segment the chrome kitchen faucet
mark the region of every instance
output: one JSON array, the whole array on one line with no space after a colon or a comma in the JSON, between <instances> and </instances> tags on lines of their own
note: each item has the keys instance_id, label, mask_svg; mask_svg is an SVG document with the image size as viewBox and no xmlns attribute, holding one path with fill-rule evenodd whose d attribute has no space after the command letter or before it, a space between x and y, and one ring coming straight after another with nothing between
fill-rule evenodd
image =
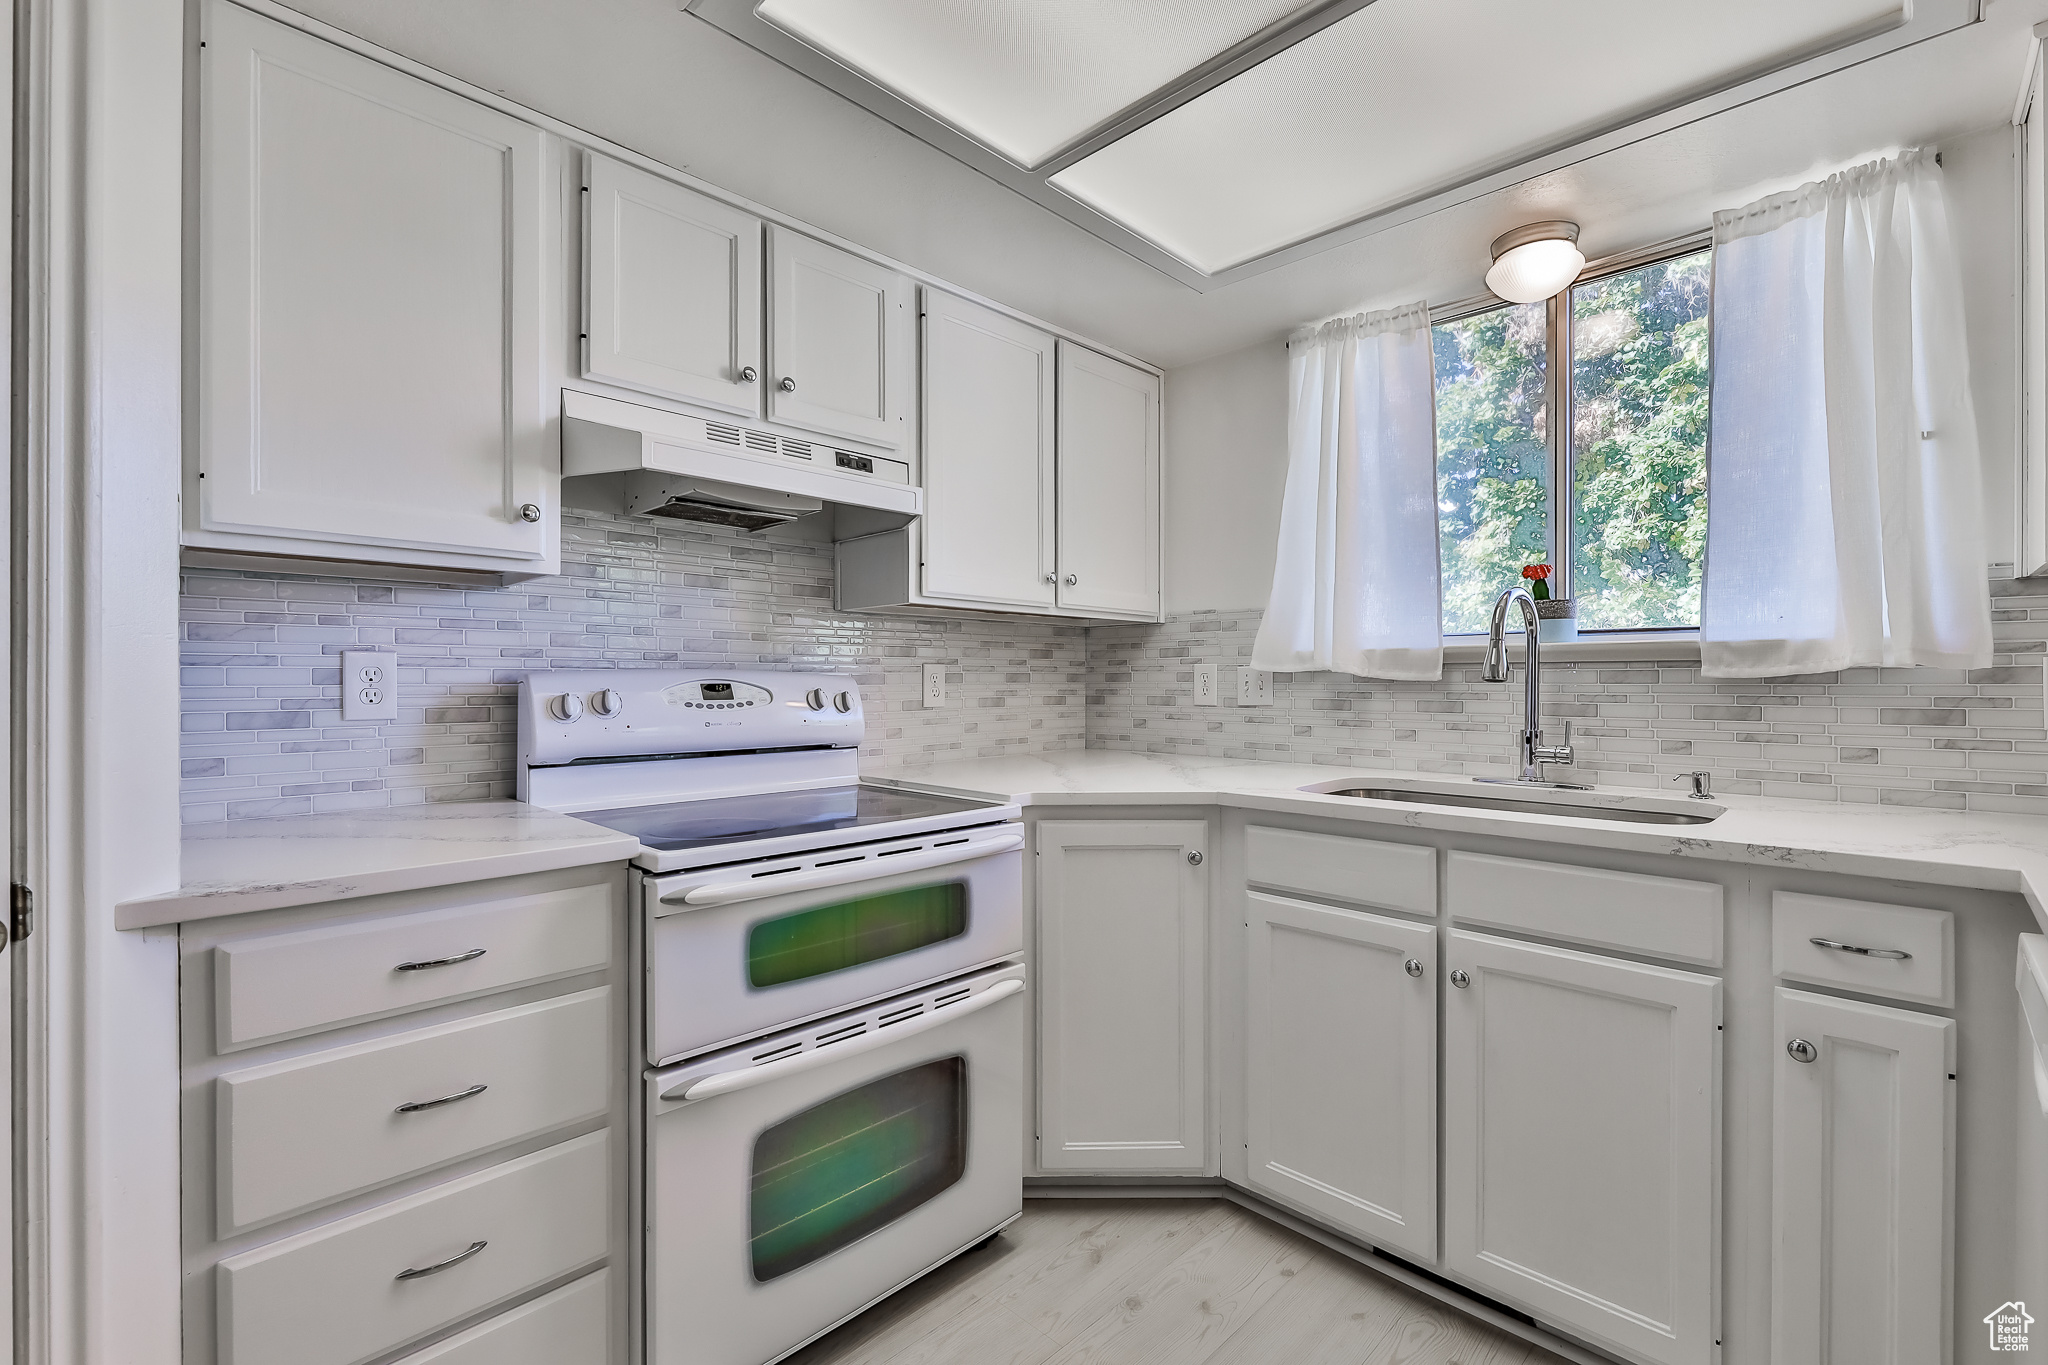
<instances>
[{"instance_id":1,"label":"chrome kitchen faucet","mask_svg":"<svg viewBox=\"0 0 2048 1365\"><path fill-rule=\"evenodd\" d=\"M1479 782L1510 783L1580 790L1589 789L1585 784L1550 782L1543 775L1544 764L1573 765L1574 753L1571 743L1571 722L1567 719L1563 745L1544 747L1540 719L1541 673L1538 611L1532 594L1518 585L1501 593L1493 607L1482 678L1489 682L1506 682L1509 676L1504 628L1510 603L1519 603L1524 618L1526 650L1524 723L1517 740L1516 760L1521 772L1517 778L1476 778Z\"/></svg>"}]
</instances>

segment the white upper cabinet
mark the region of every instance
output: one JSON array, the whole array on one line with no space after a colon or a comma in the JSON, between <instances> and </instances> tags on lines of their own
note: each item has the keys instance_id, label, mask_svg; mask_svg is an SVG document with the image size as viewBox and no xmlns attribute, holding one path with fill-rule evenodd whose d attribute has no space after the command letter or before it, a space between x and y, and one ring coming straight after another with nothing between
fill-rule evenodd
<instances>
[{"instance_id":1,"label":"white upper cabinet","mask_svg":"<svg viewBox=\"0 0 2048 1365\"><path fill-rule=\"evenodd\" d=\"M1708 1365L1717 1358L1719 1046L1721 982L1703 975L1454 930L1446 943L1444 1078L1443 1264L1445 1272L1635 1361L1661 1365Z\"/></svg>"},{"instance_id":2,"label":"white upper cabinet","mask_svg":"<svg viewBox=\"0 0 2048 1365\"><path fill-rule=\"evenodd\" d=\"M584 248L584 377L751 417L761 417L763 223L758 218L696 192L604 157L586 156Z\"/></svg>"},{"instance_id":3,"label":"white upper cabinet","mask_svg":"<svg viewBox=\"0 0 2048 1365\"><path fill-rule=\"evenodd\" d=\"M909 411L915 400L913 288L906 276L781 227L769 228L769 417L779 423L890 448L904 447L910 436Z\"/></svg>"},{"instance_id":4,"label":"white upper cabinet","mask_svg":"<svg viewBox=\"0 0 2048 1365\"><path fill-rule=\"evenodd\" d=\"M376 561L543 573L556 553L556 489L540 380L544 138L539 129L296 30L217 0L205 10L200 135L200 425L186 497L185 540L192 545Z\"/></svg>"},{"instance_id":5,"label":"white upper cabinet","mask_svg":"<svg viewBox=\"0 0 2048 1365\"><path fill-rule=\"evenodd\" d=\"M1063 340L1058 343L1058 599L1061 609L1081 614L1156 618L1160 599L1159 377Z\"/></svg>"},{"instance_id":6,"label":"white upper cabinet","mask_svg":"<svg viewBox=\"0 0 2048 1365\"><path fill-rule=\"evenodd\" d=\"M1948 1256L1953 1169L1955 1021L1783 988L1777 991L1773 1175L1772 1300L1772 1365L1863 1365L1867 1362L1941 1362L1949 1357Z\"/></svg>"},{"instance_id":7,"label":"white upper cabinet","mask_svg":"<svg viewBox=\"0 0 2048 1365\"><path fill-rule=\"evenodd\" d=\"M939 291L924 289L924 442L923 593L927 597L992 608L1016 607L1049 609L1055 606L1055 340L1051 335L998 312Z\"/></svg>"},{"instance_id":8,"label":"white upper cabinet","mask_svg":"<svg viewBox=\"0 0 2048 1365\"><path fill-rule=\"evenodd\" d=\"M1437 1251L1437 981L1434 925L1251 892L1247 895L1248 965L1245 1118L1249 1183L1365 1240L1432 1263Z\"/></svg>"}]
</instances>

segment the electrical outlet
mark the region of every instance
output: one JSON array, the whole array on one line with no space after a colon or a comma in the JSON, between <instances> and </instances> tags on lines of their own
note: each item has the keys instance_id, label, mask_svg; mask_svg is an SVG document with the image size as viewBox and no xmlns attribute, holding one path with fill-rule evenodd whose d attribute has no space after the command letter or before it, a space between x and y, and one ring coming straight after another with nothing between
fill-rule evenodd
<instances>
[{"instance_id":1,"label":"electrical outlet","mask_svg":"<svg viewBox=\"0 0 2048 1365\"><path fill-rule=\"evenodd\" d=\"M1270 683L1271 675L1268 671L1244 666L1235 669L1235 682L1236 704L1240 706L1269 706L1272 700Z\"/></svg>"},{"instance_id":2,"label":"electrical outlet","mask_svg":"<svg viewBox=\"0 0 2048 1365\"><path fill-rule=\"evenodd\" d=\"M1220 704L1218 686L1219 670L1216 664L1197 664L1194 671L1194 704L1198 706L1216 706Z\"/></svg>"},{"instance_id":3,"label":"electrical outlet","mask_svg":"<svg viewBox=\"0 0 2048 1365\"><path fill-rule=\"evenodd\" d=\"M947 666L940 664L925 664L923 668L923 705L927 708L942 708L948 705L946 676Z\"/></svg>"},{"instance_id":4,"label":"electrical outlet","mask_svg":"<svg viewBox=\"0 0 2048 1365\"><path fill-rule=\"evenodd\" d=\"M397 655L391 652L363 650L344 650L342 654L342 717L344 721L397 720Z\"/></svg>"}]
</instances>

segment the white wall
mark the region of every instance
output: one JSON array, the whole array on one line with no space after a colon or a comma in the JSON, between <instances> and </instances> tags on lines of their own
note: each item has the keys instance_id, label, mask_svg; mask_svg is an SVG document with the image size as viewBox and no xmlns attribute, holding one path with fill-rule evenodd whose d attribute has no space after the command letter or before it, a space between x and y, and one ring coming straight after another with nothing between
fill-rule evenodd
<instances>
[{"instance_id":1,"label":"white wall","mask_svg":"<svg viewBox=\"0 0 2048 1365\"><path fill-rule=\"evenodd\" d=\"M1169 612L1263 608L1270 587L1286 462L1286 354L1282 337L1167 373L1165 464L1167 491L1166 603ZM2016 213L2011 130L2002 124L1944 144L1943 160L1958 253L1962 261L1974 391L1985 472L1987 563L2010 562L2017 544L2016 486L2018 469L2016 315L2017 300Z\"/></svg>"}]
</instances>

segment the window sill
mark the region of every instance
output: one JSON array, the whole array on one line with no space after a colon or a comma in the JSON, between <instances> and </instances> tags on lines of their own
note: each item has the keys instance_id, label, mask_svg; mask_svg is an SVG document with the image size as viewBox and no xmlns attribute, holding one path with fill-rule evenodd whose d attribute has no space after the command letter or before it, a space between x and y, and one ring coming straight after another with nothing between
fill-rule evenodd
<instances>
[{"instance_id":1,"label":"window sill","mask_svg":"<svg viewBox=\"0 0 2048 1365\"><path fill-rule=\"evenodd\" d=\"M1551 663L1647 661L1697 662L1701 656L1698 631L1662 631L1643 633L1604 633L1569 642L1542 644L1541 655L1544 660ZM1444 663L1474 663L1484 660L1485 639L1473 636L1457 636L1444 638ZM1518 663L1523 650L1517 630L1508 639L1510 663Z\"/></svg>"}]
</instances>

